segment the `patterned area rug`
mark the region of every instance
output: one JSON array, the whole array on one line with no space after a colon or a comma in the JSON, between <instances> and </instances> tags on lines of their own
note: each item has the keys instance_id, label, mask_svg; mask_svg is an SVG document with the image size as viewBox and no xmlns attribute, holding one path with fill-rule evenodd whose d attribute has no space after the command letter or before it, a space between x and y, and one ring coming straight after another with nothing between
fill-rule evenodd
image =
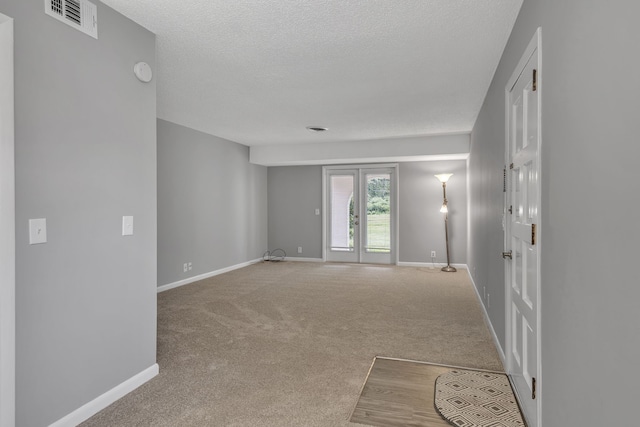
<instances>
[{"instance_id":1,"label":"patterned area rug","mask_svg":"<svg viewBox=\"0 0 640 427\"><path fill-rule=\"evenodd\" d=\"M458 427L521 427L526 426L506 375L485 372L462 370L453 370L440 376L436 379L435 392L435 406L437 411L451 424Z\"/></svg>"}]
</instances>

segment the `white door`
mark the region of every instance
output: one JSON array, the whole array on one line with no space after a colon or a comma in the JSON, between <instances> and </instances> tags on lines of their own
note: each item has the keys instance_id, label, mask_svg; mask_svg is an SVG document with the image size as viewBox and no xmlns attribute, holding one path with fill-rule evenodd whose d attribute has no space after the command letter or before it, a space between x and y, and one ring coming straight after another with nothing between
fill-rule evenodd
<instances>
[{"instance_id":1,"label":"white door","mask_svg":"<svg viewBox=\"0 0 640 427\"><path fill-rule=\"evenodd\" d=\"M325 198L326 249L325 260L342 262L391 264L395 258L395 188L395 167L359 167L351 169L340 168L334 169L326 169Z\"/></svg>"},{"instance_id":2,"label":"white door","mask_svg":"<svg viewBox=\"0 0 640 427\"><path fill-rule=\"evenodd\" d=\"M327 173L327 201L326 205L327 223L327 248L326 257L328 261L351 262L359 262L359 225L360 221L359 214L359 174L357 169L346 170L332 170Z\"/></svg>"},{"instance_id":3,"label":"white door","mask_svg":"<svg viewBox=\"0 0 640 427\"><path fill-rule=\"evenodd\" d=\"M520 405L530 426L538 427L540 419L540 323L539 312L540 290L540 221L540 146L541 142L540 123L540 100L539 31L527 50L507 87L507 146L505 258L508 262L506 266L507 306L507 369L517 394Z\"/></svg>"}]
</instances>

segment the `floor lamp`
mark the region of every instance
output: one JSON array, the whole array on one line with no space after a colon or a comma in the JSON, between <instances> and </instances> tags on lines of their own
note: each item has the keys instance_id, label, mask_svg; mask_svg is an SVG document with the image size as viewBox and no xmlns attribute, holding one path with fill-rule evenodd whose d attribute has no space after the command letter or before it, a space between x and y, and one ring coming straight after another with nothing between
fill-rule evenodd
<instances>
[{"instance_id":1,"label":"floor lamp","mask_svg":"<svg viewBox=\"0 0 640 427\"><path fill-rule=\"evenodd\" d=\"M448 234L448 203L446 195L446 184L449 179L453 174L449 173L450 174L438 174L434 176L442 183L443 191L443 197L444 201L440 211L445 214L445 235L446 245L447 265L440 270L447 272L457 272L456 268L452 267L450 264L449 241Z\"/></svg>"}]
</instances>

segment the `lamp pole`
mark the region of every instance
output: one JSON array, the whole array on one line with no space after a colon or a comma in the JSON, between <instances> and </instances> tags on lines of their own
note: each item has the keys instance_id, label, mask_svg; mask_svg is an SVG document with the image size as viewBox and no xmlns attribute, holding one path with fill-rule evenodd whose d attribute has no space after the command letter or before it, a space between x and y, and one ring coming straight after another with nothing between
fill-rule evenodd
<instances>
[{"instance_id":1,"label":"lamp pole","mask_svg":"<svg viewBox=\"0 0 640 427\"><path fill-rule=\"evenodd\" d=\"M440 211L445 214L445 238L446 244L447 266L443 267L441 270L445 272L455 272L458 270L456 268L451 266L450 263L449 239L448 234L448 203L446 195L446 184L448 180L453 174L440 174L435 176L442 183L443 191L443 204Z\"/></svg>"}]
</instances>

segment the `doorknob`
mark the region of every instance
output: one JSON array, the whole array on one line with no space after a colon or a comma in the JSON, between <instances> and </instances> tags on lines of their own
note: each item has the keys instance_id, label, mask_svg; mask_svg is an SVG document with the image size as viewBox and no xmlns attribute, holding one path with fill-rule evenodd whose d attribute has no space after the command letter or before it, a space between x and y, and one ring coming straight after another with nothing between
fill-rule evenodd
<instances>
[{"instance_id":1,"label":"doorknob","mask_svg":"<svg viewBox=\"0 0 640 427\"><path fill-rule=\"evenodd\" d=\"M507 252L502 252L502 257L505 259L509 258L511 261L512 257L512 252L511 250Z\"/></svg>"},{"instance_id":2,"label":"doorknob","mask_svg":"<svg viewBox=\"0 0 640 427\"><path fill-rule=\"evenodd\" d=\"M356 221L355 220L354 225L359 225L359 223L360 222Z\"/></svg>"}]
</instances>

